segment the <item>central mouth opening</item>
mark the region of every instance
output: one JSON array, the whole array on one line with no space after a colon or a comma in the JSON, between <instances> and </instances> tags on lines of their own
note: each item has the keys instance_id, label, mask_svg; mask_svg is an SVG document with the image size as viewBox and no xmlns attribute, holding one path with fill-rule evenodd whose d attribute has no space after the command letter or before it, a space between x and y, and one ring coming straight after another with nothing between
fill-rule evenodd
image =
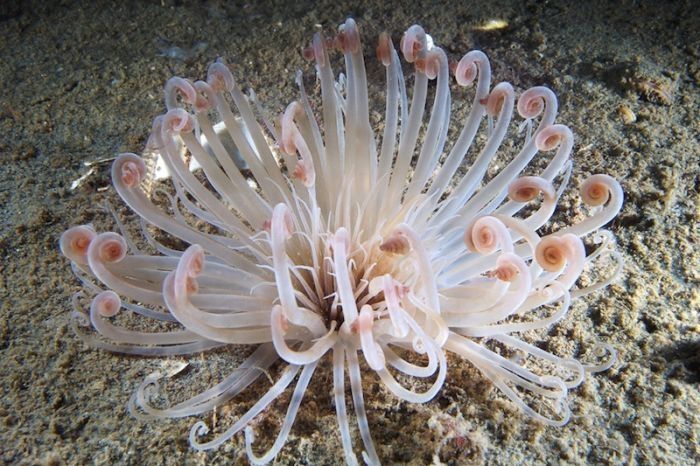
<instances>
[{"instance_id":1,"label":"central mouth opening","mask_svg":"<svg viewBox=\"0 0 700 466\"><path fill-rule=\"evenodd\" d=\"M328 241L324 241L324 253L314 260L311 249L301 245L308 245L308 241L296 241L289 239L286 250L292 263L290 267L298 305L306 308L321 316L326 327L329 331L334 325L337 332L345 321L343 307L339 295L332 248ZM352 244L349 249L347 264L349 278L356 308L360 309L365 305L371 306L372 310L380 314L387 310L383 290L371 290L370 283L386 274L390 274L394 277L399 275L404 258L391 252L380 250L381 239L359 244Z\"/></svg>"}]
</instances>

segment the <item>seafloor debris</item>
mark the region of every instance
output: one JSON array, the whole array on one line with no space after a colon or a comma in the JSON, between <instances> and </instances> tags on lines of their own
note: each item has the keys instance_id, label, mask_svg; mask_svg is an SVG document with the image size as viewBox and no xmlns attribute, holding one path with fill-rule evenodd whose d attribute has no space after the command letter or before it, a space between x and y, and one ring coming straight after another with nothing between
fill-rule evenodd
<instances>
[{"instance_id":1,"label":"seafloor debris","mask_svg":"<svg viewBox=\"0 0 700 466\"><path fill-rule=\"evenodd\" d=\"M162 56L180 61L186 61L199 55L208 47L208 43L204 41L196 41L192 46L184 48L176 45L169 39L162 37L158 37L156 41L160 56Z\"/></svg>"}]
</instances>

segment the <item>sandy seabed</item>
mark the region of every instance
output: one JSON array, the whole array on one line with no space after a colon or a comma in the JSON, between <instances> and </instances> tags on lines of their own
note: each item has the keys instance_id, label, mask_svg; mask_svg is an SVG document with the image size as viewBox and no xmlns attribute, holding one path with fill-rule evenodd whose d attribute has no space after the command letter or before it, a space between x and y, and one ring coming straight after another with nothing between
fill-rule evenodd
<instances>
[{"instance_id":1,"label":"sandy seabed","mask_svg":"<svg viewBox=\"0 0 700 466\"><path fill-rule=\"evenodd\" d=\"M9 464L246 464L241 434L214 452L198 453L188 447L187 434L195 418L152 423L135 419L126 412L127 399L146 375L162 367L162 361L113 355L87 348L70 330L70 298L79 286L57 248L58 235L69 226L91 222L101 229L113 227L102 201L110 199L127 221L130 217L111 188L107 163L98 163L77 190L70 184L90 169L83 164L142 149L153 118L164 110L161 85L172 75L201 78L217 55L227 58L241 84L254 87L267 112L277 114L295 97L294 70L313 71L298 52L316 30L332 31L349 14L360 23L368 56L380 30L392 31L395 42L410 24L420 23L454 59L476 47L490 56L496 81L509 80L518 91L541 84L551 87L560 98L559 120L575 132L573 186L593 172L609 173L621 181L627 199L622 212L610 225L626 261L624 276L610 287L575 304L566 319L548 332L546 348L564 355L578 354L599 340L611 342L619 352L619 362L609 371L592 376L571 394L572 421L563 428L549 428L526 418L467 362L450 357L447 382L437 398L423 406L399 402L367 376L364 382L370 425L380 457L387 464L697 464L699 460L700 251L698 245L700 146L699 141L700 15L694 2L613 2L521 1L427 3L423 2L117 2L62 2L0 2L0 206L1 296L0 321L0 461ZM286 446L276 460L277 464L335 464L343 460L332 403L330 370L322 370L315 376ZM163 388L176 400L216 382L242 359L246 349L236 348L191 358L188 372ZM253 392L202 418L225 426L257 398ZM263 438L273 438L287 404L284 398L255 422ZM507 26L485 31L483 26L491 19L503 20Z\"/></svg>"}]
</instances>

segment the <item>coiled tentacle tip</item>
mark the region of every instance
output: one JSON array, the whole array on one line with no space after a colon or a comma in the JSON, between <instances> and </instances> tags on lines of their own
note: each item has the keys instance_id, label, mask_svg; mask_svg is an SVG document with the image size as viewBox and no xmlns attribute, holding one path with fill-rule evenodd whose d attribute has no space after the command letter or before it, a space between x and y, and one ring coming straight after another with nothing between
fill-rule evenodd
<instances>
[{"instance_id":1,"label":"coiled tentacle tip","mask_svg":"<svg viewBox=\"0 0 700 466\"><path fill-rule=\"evenodd\" d=\"M118 314L121 307L121 300L115 292L111 290L106 290L95 296L91 304L91 313L96 312L103 317L112 317Z\"/></svg>"},{"instance_id":2,"label":"coiled tentacle tip","mask_svg":"<svg viewBox=\"0 0 700 466\"><path fill-rule=\"evenodd\" d=\"M224 63L220 57L216 62L212 63L209 67L207 75L207 82L215 92L221 92L234 90L235 82L233 76L229 68Z\"/></svg>"},{"instance_id":3,"label":"coiled tentacle tip","mask_svg":"<svg viewBox=\"0 0 700 466\"><path fill-rule=\"evenodd\" d=\"M63 255L75 263L82 265L87 265L87 254L90 244L97 235L91 225L81 225L69 229L62 233L59 242L60 249Z\"/></svg>"},{"instance_id":4,"label":"coiled tentacle tip","mask_svg":"<svg viewBox=\"0 0 700 466\"><path fill-rule=\"evenodd\" d=\"M582 183L580 189L581 197L585 203L591 206L600 206L606 204L610 197L610 191L611 179L608 175L598 174L589 177ZM612 182L617 183L613 179Z\"/></svg>"},{"instance_id":5,"label":"coiled tentacle tip","mask_svg":"<svg viewBox=\"0 0 700 466\"><path fill-rule=\"evenodd\" d=\"M88 249L88 257L90 261L98 260L104 263L117 263L124 259L127 253L127 244L125 240L121 235L111 232L107 232L97 235L91 242Z\"/></svg>"},{"instance_id":6,"label":"coiled tentacle tip","mask_svg":"<svg viewBox=\"0 0 700 466\"><path fill-rule=\"evenodd\" d=\"M427 50L427 40L425 32L421 26L413 25L406 31L401 40L400 47L405 60L409 63L413 63Z\"/></svg>"},{"instance_id":7,"label":"coiled tentacle tip","mask_svg":"<svg viewBox=\"0 0 700 466\"><path fill-rule=\"evenodd\" d=\"M124 153L119 155L113 163L111 172L113 181L117 187L122 186L133 189L138 187L142 181L146 178L147 172L147 168L145 163L142 158L132 153Z\"/></svg>"}]
</instances>

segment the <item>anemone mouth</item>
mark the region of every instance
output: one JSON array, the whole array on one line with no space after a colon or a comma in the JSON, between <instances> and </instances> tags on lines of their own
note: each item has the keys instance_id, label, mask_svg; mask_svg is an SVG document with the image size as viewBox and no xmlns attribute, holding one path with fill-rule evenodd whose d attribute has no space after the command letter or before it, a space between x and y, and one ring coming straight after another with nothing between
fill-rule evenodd
<instances>
[{"instance_id":1,"label":"anemone mouth","mask_svg":"<svg viewBox=\"0 0 700 466\"><path fill-rule=\"evenodd\" d=\"M377 240L363 245L351 244L349 248L348 261L349 279L357 309L367 305L379 314L386 312L387 307L383 290L373 290L369 284L387 274L398 277L411 275L401 271L401 264L405 258L380 249ZM333 267L332 251L328 249L330 254L325 256L318 273L321 277L318 284L320 289L315 289L314 293L318 298L317 307L312 310L323 318L328 330L334 325L339 329L345 321L342 304L338 298L338 288ZM306 289L305 285L300 285L301 279L308 283L314 283L308 272L300 277L296 284L297 289ZM301 266L308 270L310 264L305 264ZM415 279L408 279L404 280L409 283Z\"/></svg>"},{"instance_id":2,"label":"anemone mouth","mask_svg":"<svg viewBox=\"0 0 700 466\"><path fill-rule=\"evenodd\" d=\"M361 39L355 20L347 19L333 41L317 33L303 55L314 62L321 98L314 106L298 73L299 99L289 104L274 125L266 117L252 92L246 97L221 59L211 65L205 81L171 78L165 86L166 113L155 119L146 150L158 156L173 183L164 203L154 202L148 159L124 153L113 162L112 177L117 192L139 217L148 248L139 248L116 221L123 234L95 232L90 225L75 227L62 234L60 246L93 300L88 312L74 299L76 322L90 324L99 336L75 330L90 345L110 351L149 356L188 355L231 344L259 345L241 367L214 386L185 401L163 409L152 406L147 392L164 374L149 375L128 403L136 416L160 418L196 415L212 410L246 390L278 360L288 365L264 395L226 430L205 441L210 431L201 420L191 427L189 442L197 451L214 448L243 431L249 460L257 465L272 461L284 444L312 375L326 354L331 351L335 406L346 463L357 465L344 395L347 376L366 463L379 464L365 409L359 354L387 390L407 402L425 403L435 397L447 378L446 350L468 360L526 414L546 424L560 426L568 421L567 392L581 383L586 373L606 369L609 363L586 366L573 359L556 356L515 336L525 331L546 329L567 315L572 299L596 291L611 282L622 270L621 256L613 250L612 234L600 235L600 246L587 256L582 237L598 230L619 212L624 195L618 183L607 175L595 174L581 185L581 197L592 209L590 216L543 236L540 231L549 221L570 177L573 133L555 121L558 100L551 90L540 86L525 90L517 100L510 83L491 84L491 68L485 53L471 50L455 66L419 25L407 29L397 50L388 34L381 34L376 56L386 70L385 114L381 137L370 122L371 101ZM252 420L288 389L293 391L282 427L272 447L259 457L253 450ZM471 110L456 123L452 114L450 72L460 87L474 87ZM180 326L175 330L147 332L118 325L121 308L145 320ZM617 263L615 273L582 289L574 285L584 272L608 258ZM398 52L413 66L412 92L408 92ZM335 77L330 53L341 52L346 69ZM512 143L506 143L516 111L523 120ZM152 230L178 240L166 244ZM447 137L451 124L458 126L453 142ZM402 378L424 381L406 388ZM418 364L405 354L418 354Z\"/></svg>"}]
</instances>

